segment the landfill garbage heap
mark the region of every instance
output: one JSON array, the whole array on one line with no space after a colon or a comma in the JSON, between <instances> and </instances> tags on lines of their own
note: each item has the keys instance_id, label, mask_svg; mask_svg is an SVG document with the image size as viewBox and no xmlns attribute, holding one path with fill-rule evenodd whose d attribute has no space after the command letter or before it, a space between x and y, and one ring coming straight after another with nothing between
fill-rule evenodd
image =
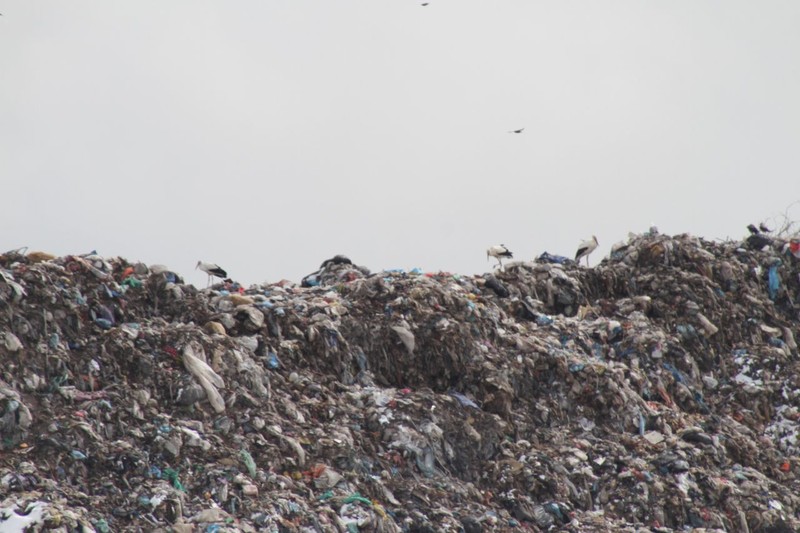
<instances>
[{"instance_id":1,"label":"landfill garbage heap","mask_svg":"<svg viewBox=\"0 0 800 533\"><path fill-rule=\"evenodd\" d=\"M637 234L592 269L546 253L538 261L512 263L483 277L396 271L373 273L346 260L328 261L303 286L285 281L242 288L229 280L200 291L166 268L101 257L6 253L0 263L0 531L269 531L284 532L679 531L784 532L800 530L800 378L797 342L800 261L775 241L758 248L743 242L714 243L688 235Z\"/></svg>"}]
</instances>

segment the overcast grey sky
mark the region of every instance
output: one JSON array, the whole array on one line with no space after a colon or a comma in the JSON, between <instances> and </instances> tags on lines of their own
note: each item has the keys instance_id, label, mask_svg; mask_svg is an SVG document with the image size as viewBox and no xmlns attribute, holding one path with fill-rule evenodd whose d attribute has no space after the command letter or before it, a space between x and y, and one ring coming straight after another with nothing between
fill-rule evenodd
<instances>
[{"instance_id":1,"label":"overcast grey sky","mask_svg":"<svg viewBox=\"0 0 800 533\"><path fill-rule=\"evenodd\" d=\"M746 223L776 216L800 196L800 1L431 0L426 8L413 0L71 1L0 0L0 151L2 250L25 246L60 254L90 252L168 265L194 283L205 283L205 276L192 271L197 260L217 262L243 283L298 279L338 252L372 269L417 267L471 274L489 270L484 249L504 242L522 260L544 252L573 255L579 241L595 233L602 244L591 260L595 265L612 243L655 222L664 233L689 232L709 238L741 237Z\"/></svg>"}]
</instances>

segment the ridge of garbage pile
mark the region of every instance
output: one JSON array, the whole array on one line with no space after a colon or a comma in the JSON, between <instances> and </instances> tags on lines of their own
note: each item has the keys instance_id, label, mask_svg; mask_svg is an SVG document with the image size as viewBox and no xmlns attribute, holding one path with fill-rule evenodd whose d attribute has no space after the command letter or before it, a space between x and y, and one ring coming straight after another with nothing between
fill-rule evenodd
<instances>
[{"instance_id":1,"label":"ridge of garbage pile","mask_svg":"<svg viewBox=\"0 0 800 533\"><path fill-rule=\"evenodd\" d=\"M800 284L799 260L776 243L712 242L689 235L634 235L593 269L545 254L537 261L517 261L483 276L397 271L372 272L339 255L297 284L285 281L242 287L229 280L200 291L166 267L97 256L0 254L0 531L374 531L378 532L491 531L795 531L800 529L800 376L796 341Z\"/></svg>"}]
</instances>

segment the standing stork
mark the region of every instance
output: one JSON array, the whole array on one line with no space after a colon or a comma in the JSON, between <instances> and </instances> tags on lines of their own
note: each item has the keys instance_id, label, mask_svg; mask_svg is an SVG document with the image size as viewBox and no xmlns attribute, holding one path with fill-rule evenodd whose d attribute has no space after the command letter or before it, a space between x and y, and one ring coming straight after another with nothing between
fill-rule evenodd
<instances>
[{"instance_id":1,"label":"standing stork","mask_svg":"<svg viewBox=\"0 0 800 533\"><path fill-rule=\"evenodd\" d=\"M587 261L587 268L589 264L588 256L597 248L598 244L597 238L593 235L591 240L587 240L580 243L577 251L575 257L575 261L579 263L581 258L586 257Z\"/></svg>"},{"instance_id":2,"label":"standing stork","mask_svg":"<svg viewBox=\"0 0 800 533\"><path fill-rule=\"evenodd\" d=\"M208 282L207 287L210 286L212 277L218 277L222 279L227 277L226 271L219 266L215 264L198 261L195 269L199 269L208 274Z\"/></svg>"},{"instance_id":3,"label":"standing stork","mask_svg":"<svg viewBox=\"0 0 800 533\"><path fill-rule=\"evenodd\" d=\"M502 244L493 246L487 249L487 262L489 259L489 257L493 257L497 259L498 265L502 271L502 258L513 258L512 252L505 247L506 246Z\"/></svg>"}]
</instances>

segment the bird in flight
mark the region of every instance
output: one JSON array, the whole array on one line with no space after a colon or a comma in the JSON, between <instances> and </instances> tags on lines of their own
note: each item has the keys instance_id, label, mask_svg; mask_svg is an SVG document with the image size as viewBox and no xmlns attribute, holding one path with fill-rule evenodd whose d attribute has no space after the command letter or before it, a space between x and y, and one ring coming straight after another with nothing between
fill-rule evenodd
<instances>
[{"instance_id":1,"label":"bird in flight","mask_svg":"<svg viewBox=\"0 0 800 533\"><path fill-rule=\"evenodd\" d=\"M429 2L425 2L420 4L422 5L420 6L428 6L429 4Z\"/></svg>"},{"instance_id":2,"label":"bird in flight","mask_svg":"<svg viewBox=\"0 0 800 533\"><path fill-rule=\"evenodd\" d=\"M522 128L518 129L509 131L509 133L513 133L518 134L522 133L522 131L526 128Z\"/></svg>"}]
</instances>

